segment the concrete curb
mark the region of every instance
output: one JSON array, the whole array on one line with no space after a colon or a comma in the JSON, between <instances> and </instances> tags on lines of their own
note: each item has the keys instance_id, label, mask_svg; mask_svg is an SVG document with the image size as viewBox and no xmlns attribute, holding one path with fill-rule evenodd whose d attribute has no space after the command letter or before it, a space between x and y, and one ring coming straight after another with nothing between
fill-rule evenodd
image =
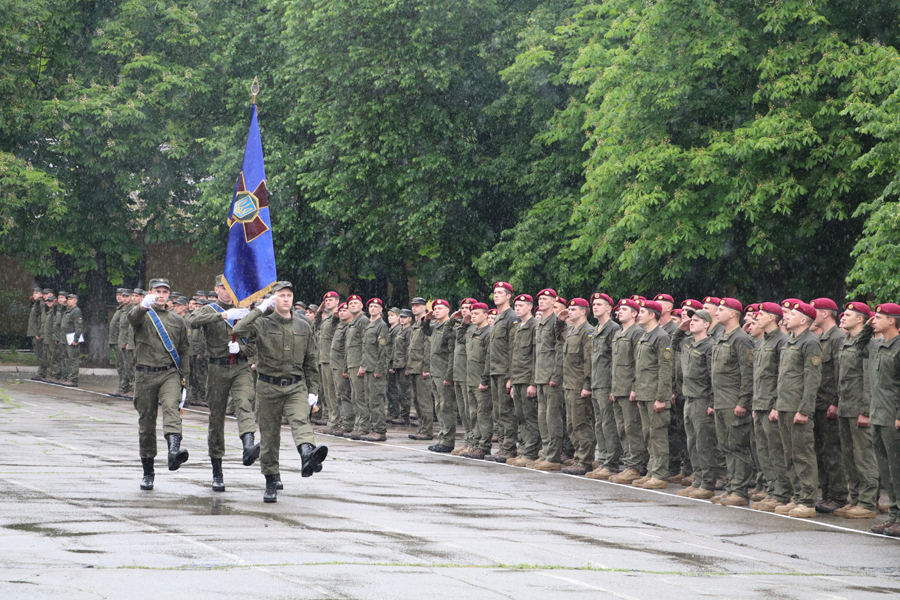
<instances>
[{"instance_id":1,"label":"concrete curb","mask_svg":"<svg viewBox=\"0 0 900 600\"><path fill-rule=\"evenodd\" d=\"M79 375L102 376L116 376L118 372L114 369L108 368L79 368ZM10 366L0 365L0 373L25 373L30 374L37 373L39 367L33 366L22 366L12 365Z\"/></svg>"}]
</instances>

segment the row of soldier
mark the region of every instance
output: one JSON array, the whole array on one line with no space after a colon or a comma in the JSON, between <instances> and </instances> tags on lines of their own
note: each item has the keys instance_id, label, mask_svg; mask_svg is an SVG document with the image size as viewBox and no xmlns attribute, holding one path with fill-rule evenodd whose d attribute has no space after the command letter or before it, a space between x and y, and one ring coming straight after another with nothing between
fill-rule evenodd
<instances>
[{"instance_id":1,"label":"row of soldier","mask_svg":"<svg viewBox=\"0 0 900 600\"><path fill-rule=\"evenodd\" d=\"M78 382L80 359L80 346L83 341L83 317L76 294L68 294L64 290L55 295L52 290L35 287L30 300L31 305L27 329L38 364L38 373L33 379L41 381L48 381L68 387L76 387Z\"/></svg>"},{"instance_id":2,"label":"row of soldier","mask_svg":"<svg viewBox=\"0 0 900 600\"><path fill-rule=\"evenodd\" d=\"M637 296L615 302L605 293L566 301L550 289L541 290L536 301L526 294L515 296L511 285L502 281L493 286L494 309L469 297L453 314L447 301L413 298L410 310L391 309L385 325L380 298L369 299L365 317L362 298L353 294L342 304L336 291L327 293L316 313L319 364L327 425L323 433L370 441L386 440L386 413L395 424L408 425L411 405L418 416L418 429L410 439L437 441L429 450L656 489L677 483L687 486L677 494L730 506L745 506L800 518L815 517L818 511L852 519L875 519L880 486L889 496L888 520L872 527L878 533L900 536L900 347L896 340L900 306L882 303L873 313L865 303L850 302L841 313L834 301L822 297L808 303L795 299L744 306L734 298L687 299L676 310L673 297L661 293L652 300ZM464 430L462 445L457 448L456 429L459 422Z\"/></svg>"}]
</instances>

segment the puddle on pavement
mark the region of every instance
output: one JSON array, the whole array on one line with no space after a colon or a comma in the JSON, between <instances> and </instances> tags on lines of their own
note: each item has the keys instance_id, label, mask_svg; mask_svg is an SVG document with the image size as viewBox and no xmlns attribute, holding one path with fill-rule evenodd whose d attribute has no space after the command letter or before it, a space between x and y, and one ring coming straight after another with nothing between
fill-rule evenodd
<instances>
[{"instance_id":1,"label":"puddle on pavement","mask_svg":"<svg viewBox=\"0 0 900 600\"><path fill-rule=\"evenodd\" d=\"M569 540L593 546L628 551L665 557L706 570L717 571L723 570L709 557L691 553L673 552L615 542L594 537L558 531L545 531L546 534L560 536Z\"/></svg>"},{"instance_id":2,"label":"puddle on pavement","mask_svg":"<svg viewBox=\"0 0 900 600\"><path fill-rule=\"evenodd\" d=\"M76 537L97 535L105 532L74 532L47 526L37 523L20 523L16 524L3 525L4 528L12 530L40 534L49 537Z\"/></svg>"}]
</instances>

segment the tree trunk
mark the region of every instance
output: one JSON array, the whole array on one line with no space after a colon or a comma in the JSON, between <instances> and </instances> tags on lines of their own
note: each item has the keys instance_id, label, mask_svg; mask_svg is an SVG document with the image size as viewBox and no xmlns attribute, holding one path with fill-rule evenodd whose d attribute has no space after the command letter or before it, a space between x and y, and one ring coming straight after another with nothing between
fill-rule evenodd
<instances>
[{"instance_id":1,"label":"tree trunk","mask_svg":"<svg viewBox=\"0 0 900 600\"><path fill-rule=\"evenodd\" d=\"M88 365L104 368L110 366L108 340L109 324L107 318L107 310L105 294L108 276L105 253L98 253L96 258L97 269L90 271L86 274L85 282L87 290L85 299L81 304L84 320L84 336L88 354Z\"/></svg>"}]
</instances>

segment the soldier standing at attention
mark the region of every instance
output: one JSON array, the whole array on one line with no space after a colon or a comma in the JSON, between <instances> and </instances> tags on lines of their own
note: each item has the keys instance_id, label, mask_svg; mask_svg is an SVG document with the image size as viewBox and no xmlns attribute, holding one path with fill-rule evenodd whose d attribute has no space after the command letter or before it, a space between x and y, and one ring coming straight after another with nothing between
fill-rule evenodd
<instances>
[{"instance_id":1,"label":"soldier standing at attention","mask_svg":"<svg viewBox=\"0 0 900 600\"><path fill-rule=\"evenodd\" d=\"M65 371L66 342L62 332L62 322L65 315L68 311L68 305L67 301L68 295L65 291L59 291L57 298L57 307L52 326L52 338L54 343L51 367L51 380L55 383L59 384L64 381Z\"/></svg>"},{"instance_id":2,"label":"soldier standing at attention","mask_svg":"<svg viewBox=\"0 0 900 600\"><path fill-rule=\"evenodd\" d=\"M398 397L397 416L391 422L398 425L408 426L410 422L410 410L412 402L412 393L410 377L406 372L409 337L413 314L409 309L402 309L399 314L397 329L392 331L392 340L391 347L393 372L397 383Z\"/></svg>"},{"instance_id":3,"label":"soldier standing at attention","mask_svg":"<svg viewBox=\"0 0 900 600\"><path fill-rule=\"evenodd\" d=\"M870 349L871 399L868 419L860 418L861 424L873 426L874 449L882 484L887 492L890 504L887 521L875 525L870 529L874 532L900 538L900 329L900 305L889 303L878 305L870 322L876 335L884 336L882 342Z\"/></svg>"},{"instance_id":4,"label":"soldier standing at attention","mask_svg":"<svg viewBox=\"0 0 900 600\"><path fill-rule=\"evenodd\" d=\"M472 425L477 417L477 401L475 397L470 395L469 387L467 381L467 346L469 338L473 335L476 329L471 320L471 306L477 302L474 298L464 298L461 303L461 309L450 316L454 321L453 329L454 341L453 370L454 393L457 409L464 432L463 445L451 451L451 455L459 455L474 448L474 433Z\"/></svg>"},{"instance_id":5,"label":"soldier standing at attention","mask_svg":"<svg viewBox=\"0 0 900 600\"><path fill-rule=\"evenodd\" d=\"M189 330L190 356L191 379L189 380L190 394L189 403L203 407L208 407L207 397L207 378L209 361L207 355L206 339L201 328L191 326ZM199 305L191 314L208 305L205 301Z\"/></svg>"},{"instance_id":6,"label":"soldier standing at attention","mask_svg":"<svg viewBox=\"0 0 900 600\"><path fill-rule=\"evenodd\" d=\"M430 382L428 380L430 376L430 344L428 338L430 331L425 321L426 311L426 301L420 297L414 297L411 302L411 307L415 320L408 338L408 348L406 373L410 378L419 426L416 434L409 434L409 439L420 440L433 440L433 418L434 414Z\"/></svg>"},{"instance_id":7,"label":"soldier standing at attention","mask_svg":"<svg viewBox=\"0 0 900 600\"><path fill-rule=\"evenodd\" d=\"M613 299L605 293L594 293L590 299L593 315L598 322L592 338L591 363L591 377L592 393L591 397L595 421L595 436L598 443L598 468L586 474L587 478L606 480L618 472L618 467L622 454L622 448L616 424L614 405L610 398L612 386L612 341L621 328L611 317Z\"/></svg>"},{"instance_id":8,"label":"soldier standing at attention","mask_svg":"<svg viewBox=\"0 0 900 600\"><path fill-rule=\"evenodd\" d=\"M332 435L345 437L352 431L355 415L351 399L351 390L346 361L346 335L351 317L346 301L339 304L336 313L332 318L332 322L337 321L334 326L334 335L330 351L330 361L335 388L337 401L336 409L341 413L337 426L329 433Z\"/></svg>"},{"instance_id":9,"label":"soldier standing at attention","mask_svg":"<svg viewBox=\"0 0 900 600\"><path fill-rule=\"evenodd\" d=\"M125 288L118 288L116 291L116 299L117 305L113 315L110 321L108 332L108 345L114 356L115 364L119 386L116 393L111 394L111 396L120 397L122 393L121 385L124 362L121 350L118 346L118 338L122 313L122 308L124 301L123 295Z\"/></svg>"},{"instance_id":10,"label":"soldier standing at attention","mask_svg":"<svg viewBox=\"0 0 900 600\"><path fill-rule=\"evenodd\" d=\"M189 318L190 328L201 336L209 358L206 389L209 409L208 448L212 466L214 491L225 491L222 467L222 459L225 453L225 434L224 429L226 406L230 395L234 404L239 434L243 448L242 462L246 466L252 465L259 456L260 446L254 442L256 427L253 405L254 387L249 360L252 350L243 338L238 338L233 331L236 321L249 313L249 309L235 308L232 297L224 284L223 275L218 275L216 279L217 300L194 312Z\"/></svg>"},{"instance_id":11,"label":"soldier standing at attention","mask_svg":"<svg viewBox=\"0 0 900 600\"><path fill-rule=\"evenodd\" d=\"M728 480L725 492L712 500L727 506L749 506L748 486L754 471L750 450L750 437L752 433L752 418L750 411L753 393L753 380L754 342L740 326L740 318L744 309L739 301L733 298L721 298L715 318L723 328L721 335L714 341L711 374L717 437L719 447L725 455Z\"/></svg>"},{"instance_id":12,"label":"soldier standing at attention","mask_svg":"<svg viewBox=\"0 0 900 600\"><path fill-rule=\"evenodd\" d=\"M123 398L130 399L134 399L133 390L134 382L136 377L134 329L128 317L128 315L134 307L141 304L145 297L146 292L140 288L135 288L130 297L132 305L123 307L123 315L120 320L119 345L123 352L126 377Z\"/></svg>"},{"instance_id":13,"label":"soldier standing at attention","mask_svg":"<svg viewBox=\"0 0 900 600\"><path fill-rule=\"evenodd\" d=\"M46 328L55 303L55 298L50 289L44 289L42 293L42 300L36 337L41 347L41 354L38 361L38 371L37 375L34 379L38 381L45 381L48 375L49 357L49 351L50 347L48 335Z\"/></svg>"},{"instance_id":14,"label":"soldier standing at attention","mask_svg":"<svg viewBox=\"0 0 900 600\"><path fill-rule=\"evenodd\" d=\"M432 319L429 324L431 330L430 341L430 370L439 428L437 443L428 447L431 452L448 453L454 451L456 434L457 410L453 389L452 375L455 340L453 333L454 322L449 318L449 303L442 299L437 299L432 302Z\"/></svg>"},{"instance_id":15,"label":"soldier standing at attention","mask_svg":"<svg viewBox=\"0 0 900 600\"><path fill-rule=\"evenodd\" d=\"M680 325L680 331L689 330L691 337L683 339L681 348L682 392L685 399L684 418L687 446L693 468L692 485L678 492L679 496L708 500L715 495L716 468L715 451L717 443L713 402L711 372L713 341L708 332L713 318L697 301L689 300L691 307L685 308L688 319Z\"/></svg>"},{"instance_id":16,"label":"soldier standing at attention","mask_svg":"<svg viewBox=\"0 0 900 600\"><path fill-rule=\"evenodd\" d=\"M317 404L319 387L318 363L313 327L308 318L293 307L293 285L286 281L278 281L272 288L273 296L263 301L246 316L235 323L233 331L236 336L247 338L257 346L258 398L258 416L261 438L260 467L266 479L264 502L273 504L277 499L282 418L286 417L291 428L294 443L301 456L303 478L320 472L328 451L326 446L315 446L313 431L309 421L310 408Z\"/></svg>"},{"instance_id":17,"label":"soldier standing at attention","mask_svg":"<svg viewBox=\"0 0 900 600\"><path fill-rule=\"evenodd\" d=\"M594 452L596 441L594 430L595 418L591 398L592 394L591 377L591 356L593 329L587 320L588 302L582 298L572 298L568 304L568 310L562 312L557 316L556 331L564 330L565 340L563 347L563 386L569 424L569 432L574 448L574 463L570 466L562 468L562 472L574 475L584 475L593 470Z\"/></svg>"},{"instance_id":18,"label":"soldier standing at attention","mask_svg":"<svg viewBox=\"0 0 900 600\"><path fill-rule=\"evenodd\" d=\"M514 404L505 385L509 379L510 353L510 341L516 318L510 303L514 293L513 286L506 282L496 282L493 287L493 301L497 309L497 314L492 325L490 365L491 373L491 397L493 404L493 414L500 447L496 457L490 459L503 462L516 456L517 436L517 424Z\"/></svg>"},{"instance_id":19,"label":"soldier standing at attention","mask_svg":"<svg viewBox=\"0 0 900 600\"><path fill-rule=\"evenodd\" d=\"M639 302L625 298L619 301L617 315L623 329L614 335L612 343L612 387L609 398L614 404L614 410L624 452L624 471L610 477L609 481L622 484L629 484L642 477L641 472L645 470L648 462L648 454L642 430L640 411L634 396L635 384L636 350L644 331L636 321L640 308Z\"/></svg>"},{"instance_id":20,"label":"soldier standing at attention","mask_svg":"<svg viewBox=\"0 0 900 600\"><path fill-rule=\"evenodd\" d=\"M65 349L64 363L65 367L62 384L68 387L74 387L78 386L80 355L80 342L83 332L83 317L81 309L77 306L79 298L74 294L70 294L67 299L68 309L63 317L62 328L62 338Z\"/></svg>"},{"instance_id":21,"label":"soldier standing at attention","mask_svg":"<svg viewBox=\"0 0 900 600\"><path fill-rule=\"evenodd\" d=\"M642 300L638 321L645 331L638 344L635 356L635 388L631 395L639 405L641 424L649 455L647 475L632 482L633 485L647 489L666 489L667 483L669 458L668 453L668 430L671 412L670 408L673 380L673 355L670 336L657 324L663 308L656 301Z\"/></svg>"},{"instance_id":22,"label":"soldier standing at attention","mask_svg":"<svg viewBox=\"0 0 900 600\"><path fill-rule=\"evenodd\" d=\"M542 318L536 322L534 336L535 371L534 375L537 388L538 410L538 425L541 438L541 448L537 460L525 465L529 468L545 471L561 471L561 456L564 427L561 409L564 400L562 392L562 372L557 356L556 322L557 318L554 308L558 295L553 289L545 288L538 293L537 299Z\"/></svg>"},{"instance_id":23,"label":"soldier standing at attention","mask_svg":"<svg viewBox=\"0 0 900 600\"><path fill-rule=\"evenodd\" d=\"M30 300L31 306L26 335L32 340L32 347L37 363L40 364L42 356L42 352L41 333L40 329L44 310L43 296L41 288L35 286ZM40 376L36 375L32 380L40 380Z\"/></svg>"},{"instance_id":24,"label":"soldier standing at attention","mask_svg":"<svg viewBox=\"0 0 900 600\"><path fill-rule=\"evenodd\" d=\"M506 458L506 464L523 467L528 463L537 460L541 445L541 441L538 423L537 388L534 375L535 361L535 349L534 334L536 322L532 317L533 299L529 294L520 294L513 300L514 310L517 318L512 333L510 356L510 378L507 385L514 404L517 421L516 437L521 440L517 457Z\"/></svg>"},{"instance_id":25,"label":"soldier standing at attention","mask_svg":"<svg viewBox=\"0 0 900 600\"><path fill-rule=\"evenodd\" d=\"M775 508L775 513L800 518L811 518L816 516L815 507L818 483L817 468L814 446L813 419L816 395L821 383L822 349L817 337L809 330L816 316L816 310L806 303L785 301L781 304L786 311L786 325L791 337L782 348L779 367L778 396L774 411L778 420L793 496L791 503Z\"/></svg>"},{"instance_id":26,"label":"soldier standing at attention","mask_svg":"<svg viewBox=\"0 0 900 600\"><path fill-rule=\"evenodd\" d=\"M366 415L363 421L365 426L359 430L366 432L362 440L375 442L386 441L387 378L389 365L389 329L382 316L383 302L378 298L371 298L367 303L369 321L363 333L361 370L364 378L364 395L366 402Z\"/></svg>"},{"instance_id":27,"label":"soldier standing at attention","mask_svg":"<svg viewBox=\"0 0 900 600\"><path fill-rule=\"evenodd\" d=\"M822 491L822 502L816 505L817 512L830 513L847 504L847 480L841 453L841 443L838 410L838 386L837 381L838 359L844 338L844 332L838 327L837 320L838 309L835 302L827 298L818 298L808 303L817 311L813 326L821 330L819 340L822 347L822 379L816 398L816 407L814 417L814 432L819 486Z\"/></svg>"},{"instance_id":28,"label":"soldier standing at attention","mask_svg":"<svg viewBox=\"0 0 900 600\"><path fill-rule=\"evenodd\" d=\"M39 374L43 380L48 382L52 381L52 364L56 346L53 336L53 332L58 303L57 298L51 293L45 300L45 312L42 319L41 329L42 345L42 359Z\"/></svg>"},{"instance_id":29,"label":"soldier standing at attention","mask_svg":"<svg viewBox=\"0 0 900 600\"><path fill-rule=\"evenodd\" d=\"M399 417L399 388L394 361L393 343L396 336L402 329L399 316L401 310L397 307L391 307L387 312L389 332L388 343L389 367L387 377L387 399L388 405L386 422L391 423Z\"/></svg>"},{"instance_id":30,"label":"soldier standing at attention","mask_svg":"<svg viewBox=\"0 0 900 600\"><path fill-rule=\"evenodd\" d=\"M673 358L673 370L674 374L673 387L675 395L672 405L670 424L668 433L669 443L669 474L667 481L671 483L682 484L682 479L691 474L692 470L686 443L686 436L683 419L684 410L684 398L682 394L682 378L680 356L680 346L683 335L679 328L681 321L680 317L675 319L673 298L670 294L660 293L653 298L662 308L659 324L670 336L672 342Z\"/></svg>"},{"instance_id":31,"label":"soldier standing at attention","mask_svg":"<svg viewBox=\"0 0 900 600\"><path fill-rule=\"evenodd\" d=\"M153 463L157 452L156 435L156 423L160 405L162 409L164 435L168 444L168 468L172 471L177 470L189 457L188 451L180 447L182 436L182 422L179 406L185 396L185 382L189 374L189 361L183 360L189 350L187 323L183 319L165 309L169 297L170 285L168 279L160 278L150 281L151 294L143 298L140 305L132 307L127 318L133 329L135 347L136 372L134 405L139 415L139 432L140 452L143 468L142 490L152 490L155 476Z\"/></svg>"},{"instance_id":32,"label":"soldier standing at attention","mask_svg":"<svg viewBox=\"0 0 900 600\"><path fill-rule=\"evenodd\" d=\"M759 305L750 335L761 333L762 337L756 345L754 356L752 408L758 460L766 482L765 486L766 498L749 506L765 512L773 512L779 506L786 505L790 500L792 489L777 419L772 414L777 398L777 386L781 352L790 337L779 329L784 311L777 303L764 302Z\"/></svg>"},{"instance_id":33,"label":"soldier standing at attention","mask_svg":"<svg viewBox=\"0 0 900 600\"><path fill-rule=\"evenodd\" d=\"M333 318L340 301L340 295L335 291L329 291L323 295L322 303L316 311L314 320L317 336L321 391L323 414L328 429L333 429L338 426L341 416L341 409L337 401L336 390L336 384L330 362L330 354L337 320Z\"/></svg>"},{"instance_id":34,"label":"soldier standing at attention","mask_svg":"<svg viewBox=\"0 0 900 600\"><path fill-rule=\"evenodd\" d=\"M363 336L370 320L362 314L363 304L360 296L354 294L349 296L347 302L351 317L346 334L345 341L347 367L351 389L351 400L355 416L352 432L346 436L352 439L359 440L369 433L368 424L369 416L367 404L365 397L365 370L361 368Z\"/></svg>"},{"instance_id":35,"label":"soldier standing at attention","mask_svg":"<svg viewBox=\"0 0 900 600\"><path fill-rule=\"evenodd\" d=\"M838 357L838 384L839 396L838 413L842 455L849 485L850 504L833 511L834 516L855 519L873 519L877 516L878 470L875 457L872 429L869 424L870 396L870 383L866 376L869 371L869 345L873 332L872 327L865 322L873 316L867 304L860 302L851 302L846 304L841 321L841 328L848 333L842 342Z\"/></svg>"},{"instance_id":36,"label":"soldier standing at attention","mask_svg":"<svg viewBox=\"0 0 900 600\"><path fill-rule=\"evenodd\" d=\"M473 431L473 445L459 455L474 459L483 459L490 451L493 433L492 418L492 405L490 391L490 351L491 329L488 323L488 306L484 303L473 303L471 309L471 319L476 331L467 340L467 378L471 403L474 399L477 406L474 420L471 424Z\"/></svg>"}]
</instances>

